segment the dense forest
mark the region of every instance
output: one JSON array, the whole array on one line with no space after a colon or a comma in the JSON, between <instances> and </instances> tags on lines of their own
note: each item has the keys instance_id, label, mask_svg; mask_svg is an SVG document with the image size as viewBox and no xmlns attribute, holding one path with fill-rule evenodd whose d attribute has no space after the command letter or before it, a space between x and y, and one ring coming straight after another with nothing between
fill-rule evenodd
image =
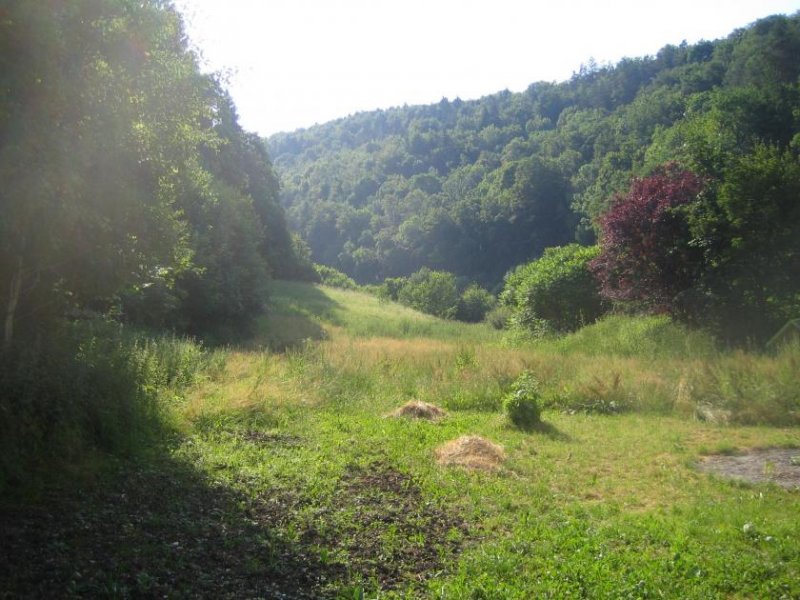
<instances>
[{"instance_id":1,"label":"dense forest","mask_svg":"<svg viewBox=\"0 0 800 600\"><path fill-rule=\"evenodd\" d=\"M719 320L736 320L772 310L768 323L761 321L762 335L797 309L798 252L798 162L800 122L800 15L767 17L720 40L663 47L655 56L625 59L613 66L590 63L563 83L535 83L522 93L503 92L474 101L444 100L434 105L397 108L359 114L297 132L273 135L268 144L282 182L281 197L291 225L308 242L313 260L337 268L363 284L409 275L423 268L453 273L462 280L498 289L508 269L540 257L546 248L572 243L593 244L602 231L603 216L629 189L632 178L647 177L672 162L704 183L682 210L685 222L680 236L658 241L666 249L689 247L683 259L696 276L684 273L683 298L694 295L694 318L706 321L712 310ZM612 283L606 280L607 295L621 300Z\"/></svg>"},{"instance_id":2,"label":"dense forest","mask_svg":"<svg viewBox=\"0 0 800 600\"><path fill-rule=\"evenodd\" d=\"M0 231L0 296L4 301L4 347L50 331L53 321L85 311L116 315L126 321L200 334L235 330L264 307L264 287L270 275L287 277L297 268L282 208L278 203L278 183L262 141L240 128L232 101L213 77L202 75L188 46L179 17L168 3L83 0L75 2L3 2L0 17L0 171L4 189Z\"/></svg>"}]
</instances>

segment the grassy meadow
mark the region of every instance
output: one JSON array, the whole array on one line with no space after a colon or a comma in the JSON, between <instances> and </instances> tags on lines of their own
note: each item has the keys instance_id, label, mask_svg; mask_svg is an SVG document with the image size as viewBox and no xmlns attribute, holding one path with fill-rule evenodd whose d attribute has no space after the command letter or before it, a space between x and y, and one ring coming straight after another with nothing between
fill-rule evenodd
<instances>
[{"instance_id":1,"label":"grassy meadow","mask_svg":"<svg viewBox=\"0 0 800 600\"><path fill-rule=\"evenodd\" d=\"M273 307L248 345L218 352L180 393L162 394L162 409L174 432L157 455L105 470L84 492L59 496L60 523L11 534L2 597L61 588L65 595L329 598L792 598L800 596L800 494L768 484L747 484L701 473L693 467L705 455L769 447L800 448L800 347L790 347L775 355L717 351L708 337L681 329L663 319L612 317L566 338L535 342L514 341L488 326L442 321L362 293L279 281L273 288ZM504 447L507 459L497 470L475 471L438 465L434 455L439 446L462 435L480 435ZM543 425L526 432L513 428L502 413L502 397L521 372L529 371L541 382ZM389 418L389 412L415 398L447 409L446 418L435 421ZM38 521L29 509L4 510L8 524ZM50 560L46 576L29 562ZM67 544L74 549L69 559L58 553Z\"/></svg>"}]
</instances>

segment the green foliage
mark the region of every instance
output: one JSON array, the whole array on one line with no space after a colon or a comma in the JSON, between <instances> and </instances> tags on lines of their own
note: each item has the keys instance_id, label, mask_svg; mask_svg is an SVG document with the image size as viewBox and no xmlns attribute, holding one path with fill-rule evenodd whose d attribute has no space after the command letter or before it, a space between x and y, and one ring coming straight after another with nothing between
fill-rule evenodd
<instances>
[{"instance_id":1,"label":"green foliage","mask_svg":"<svg viewBox=\"0 0 800 600\"><path fill-rule=\"evenodd\" d=\"M236 338L264 308L267 295L268 269L265 259L259 250L260 231L251 198L240 194L227 186L220 186L210 198L202 219L195 222L196 239L195 268L182 276L178 282L183 299L179 313L185 320L187 330L196 335L205 335L219 342L226 342Z\"/></svg>"},{"instance_id":2,"label":"green foliage","mask_svg":"<svg viewBox=\"0 0 800 600\"><path fill-rule=\"evenodd\" d=\"M537 425L540 421L540 384L533 374L525 371L513 383L511 389L503 398L503 410L512 424L521 429L529 429Z\"/></svg>"},{"instance_id":3,"label":"green foliage","mask_svg":"<svg viewBox=\"0 0 800 600\"><path fill-rule=\"evenodd\" d=\"M540 328L562 332L574 331L584 325L594 322L604 311L604 305L600 297L598 283L589 269L589 264L599 253L599 247L583 247L575 244L569 246L548 248L540 259L516 268L507 275L501 298L502 303L514 311L516 323L529 329Z\"/></svg>"},{"instance_id":4,"label":"green foliage","mask_svg":"<svg viewBox=\"0 0 800 600\"><path fill-rule=\"evenodd\" d=\"M638 316L608 315L594 323L562 338L548 342L561 353L577 353L594 356L637 357L644 359L652 359L672 357L683 357L706 358L714 355L716 351L714 340L709 334L699 330L692 330L664 315Z\"/></svg>"},{"instance_id":5,"label":"green foliage","mask_svg":"<svg viewBox=\"0 0 800 600\"><path fill-rule=\"evenodd\" d=\"M345 274L331 267L323 265L315 264L314 268L321 284L329 286L344 289L358 289L358 284Z\"/></svg>"},{"instance_id":6,"label":"green foliage","mask_svg":"<svg viewBox=\"0 0 800 600\"><path fill-rule=\"evenodd\" d=\"M494 307L496 303L495 297L489 292L476 284L471 284L463 291L459 300L458 309L456 315L456 319L467 322L481 322Z\"/></svg>"},{"instance_id":7,"label":"green foliage","mask_svg":"<svg viewBox=\"0 0 800 600\"><path fill-rule=\"evenodd\" d=\"M32 3L15 0L4 4L0 32L0 128L4 141L0 159L5 201L0 227L0 295L4 300L3 347L44 333L67 314L87 309L110 313L154 327L168 327L202 333L243 328L262 307L269 275L292 276L301 270L278 198L278 183L263 141L241 129L231 100L214 78L201 74L194 54L189 51L179 15L171 4L152 0L133 4L108 0L77 0L65 8L51 1Z\"/></svg>"},{"instance_id":8,"label":"green foliage","mask_svg":"<svg viewBox=\"0 0 800 600\"><path fill-rule=\"evenodd\" d=\"M193 156L193 150L208 138L200 123L208 114L208 81L201 77L182 42L179 21L175 12L149 2L136 5L80 0L62 8L51 2L31 3L17 0L4 3L0 32L0 70L4 92L0 98L0 127L4 141L0 159L0 176L4 183L4 203L0 229L0 297L9 298L10 319L5 323L5 343L38 329L70 308L101 305L128 285L145 285L154 275L179 273L187 262L185 228L175 207L176 175Z\"/></svg>"},{"instance_id":9,"label":"green foliage","mask_svg":"<svg viewBox=\"0 0 800 600\"><path fill-rule=\"evenodd\" d=\"M423 268L406 279L397 294L397 301L422 312L446 319L455 318L458 310L459 298L455 276L450 273Z\"/></svg>"},{"instance_id":10,"label":"green foliage","mask_svg":"<svg viewBox=\"0 0 800 600\"><path fill-rule=\"evenodd\" d=\"M492 294L475 283L469 285L459 294L456 277L450 273L423 268L409 277L387 278L376 290L377 296L382 299L396 301L422 312L447 319L456 319L466 322L476 323L482 321L497 301Z\"/></svg>"},{"instance_id":11,"label":"green foliage","mask_svg":"<svg viewBox=\"0 0 800 600\"><path fill-rule=\"evenodd\" d=\"M291 239L294 257L295 257L294 264L291 271L286 273L285 279L300 281L318 282L319 275L316 268L317 266L311 261L311 251L307 243L295 231L291 235Z\"/></svg>"},{"instance_id":12,"label":"green foliage","mask_svg":"<svg viewBox=\"0 0 800 600\"><path fill-rule=\"evenodd\" d=\"M504 304L498 304L486 314L485 321L496 329L501 330L508 328L513 314L513 309Z\"/></svg>"},{"instance_id":13,"label":"green foliage","mask_svg":"<svg viewBox=\"0 0 800 600\"><path fill-rule=\"evenodd\" d=\"M656 166L674 161L703 177L721 178L732 157L749 153L759 142L785 150L800 132L796 115L798 103L797 64L790 58L800 42L799 15L768 17L719 41L664 47L653 57L625 59L614 65L588 64L569 80L558 84L539 82L520 93L503 92L474 101L444 100L434 105L406 107L360 114L302 131L276 135L268 140L278 169L283 175L282 199L293 227L309 240L314 260L335 267L362 283L409 275L422 267L449 272L493 289L509 269L538 258L546 247L566 245L576 239L587 246L596 240L597 217L606 212L616 195L627 190L631 178L648 176Z\"/></svg>"},{"instance_id":14,"label":"green foliage","mask_svg":"<svg viewBox=\"0 0 800 600\"><path fill-rule=\"evenodd\" d=\"M696 286L697 294L701 299L695 320L713 326L721 336L733 341L752 340L764 343L788 320L800 314L800 201L800 160L790 152L773 146L758 145L750 153L732 160L725 170L712 201L698 207L692 217L696 244L704 249L704 271Z\"/></svg>"},{"instance_id":15,"label":"green foliage","mask_svg":"<svg viewBox=\"0 0 800 600\"><path fill-rule=\"evenodd\" d=\"M179 394L196 381L199 373L209 366L212 356L191 340L173 337L152 338L129 332L114 323L96 321L77 323L47 338L42 348L27 347L0 354L0 447L0 488L33 480L42 471L52 471L64 465L75 464L97 452L122 456L139 455L156 442L168 423L165 407L169 399Z\"/></svg>"}]
</instances>

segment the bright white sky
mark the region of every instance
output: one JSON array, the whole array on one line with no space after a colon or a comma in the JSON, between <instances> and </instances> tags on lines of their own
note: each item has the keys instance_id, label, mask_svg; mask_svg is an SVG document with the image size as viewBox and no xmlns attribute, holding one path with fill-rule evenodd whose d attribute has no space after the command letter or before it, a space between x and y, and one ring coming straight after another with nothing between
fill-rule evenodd
<instances>
[{"instance_id":1,"label":"bright white sky","mask_svg":"<svg viewBox=\"0 0 800 600\"><path fill-rule=\"evenodd\" d=\"M202 55L205 69L225 73L244 128L264 135L306 127L358 112L408 104L428 104L446 98L474 99L506 89L520 92L536 81L563 81L591 58L601 63L654 54L664 45L717 39L759 18L776 13L791 14L800 9L800 0L618 0L173 0L186 18L189 38Z\"/></svg>"}]
</instances>

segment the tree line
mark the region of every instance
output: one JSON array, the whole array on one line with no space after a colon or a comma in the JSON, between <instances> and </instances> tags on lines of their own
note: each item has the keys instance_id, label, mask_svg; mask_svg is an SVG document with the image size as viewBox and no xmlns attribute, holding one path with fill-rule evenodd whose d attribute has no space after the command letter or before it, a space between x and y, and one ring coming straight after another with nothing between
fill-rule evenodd
<instances>
[{"instance_id":1,"label":"tree line","mask_svg":"<svg viewBox=\"0 0 800 600\"><path fill-rule=\"evenodd\" d=\"M60 463L78 464L87 456L128 455L152 447L165 424L160 394L180 395L210 358L196 339L226 343L238 339L265 309L271 277L310 277L314 272L291 235L278 197L279 183L262 139L240 128L234 105L215 77L200 73L195 55L188 48L180 17L168 1L158 0L3 0L0 4L0 324L0 494L37 479L36 472L61 472Z\"/></svg>"},{"instance_id":2,"label":"tree line","mask_svg":"<svg viewBox=\"0 0 800 600\"><path fill-rule=\"evenodd\" d=\"M189 51L181 20L169 3L92 0L28 2L8 0L0 8L0 180L4 183L0 216L0 298L3 302L3 348L40 339L61 319L86 312L113 314L123 320L197 334L228 336L264 307L266 284L270 276L289 277L301 270L278 198L278 182L262 140L240 128L233 103L215 78L200 73L195 56Z\"/></svg>"}]
</instances>

